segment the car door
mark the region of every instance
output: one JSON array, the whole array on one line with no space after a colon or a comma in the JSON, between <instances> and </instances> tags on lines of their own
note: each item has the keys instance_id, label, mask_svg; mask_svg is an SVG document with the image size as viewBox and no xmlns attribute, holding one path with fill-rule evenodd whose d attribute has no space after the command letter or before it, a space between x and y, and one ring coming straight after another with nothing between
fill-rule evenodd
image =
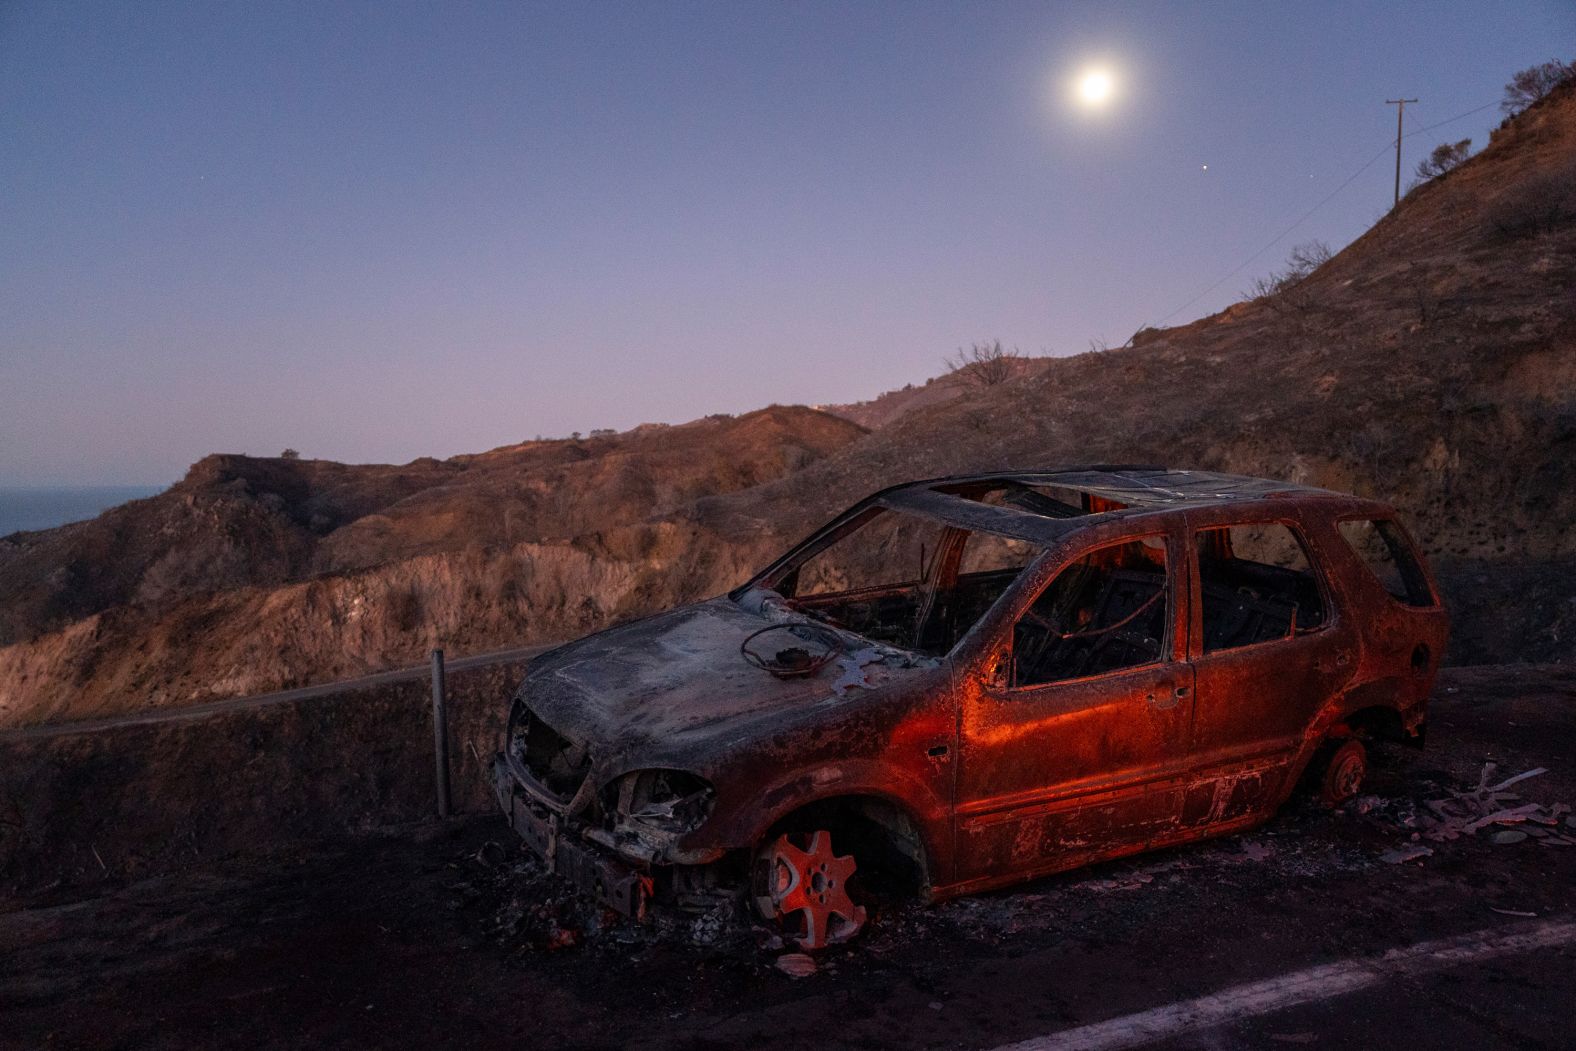
<instances>
[{"instance_id":1,"label":"car door","mask_svg":"<svg viewBox=\"0 0 1576 1051\"><path fill-rule=\"evenodd\" d=\"M1030 598L975 671L960 673L959 763L956 796L956 840L959 881L971 888L989 886L1142 847L1157 830L1175 828L1183 791L1175 775L1184 765L1192 707L1192 672L1184 659L1186 578L1175 570L1186 567L1180 525L1125 538L1092 543L1068 554L1061 568Z\"/></svg>"},{"instance_id":2,"label":"car door","mask_svg":"<svg viewBox=\"0 0 1576 1051\"><path fill-rule=\"evenodd\" d=\"M1298 520L1294 515L1247 511L1227 513L1211 510L1190 514L1188 552L1192 599L1190 658L1196 675L1193 749L1201 776L1184 803L1185 826L1247 821L1278 802L1305 730L1323 703L1352 673L1356 648L1351 626L1341 620L1322 570Z\"/></svg>"}]
</instances>

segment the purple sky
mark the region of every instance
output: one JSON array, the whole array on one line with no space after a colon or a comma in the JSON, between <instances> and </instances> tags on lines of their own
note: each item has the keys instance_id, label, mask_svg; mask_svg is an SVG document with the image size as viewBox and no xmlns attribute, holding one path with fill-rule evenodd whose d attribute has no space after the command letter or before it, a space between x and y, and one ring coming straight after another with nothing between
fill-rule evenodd
<instances>
[{"instance_id":1,"label":"purple sky","mask_svg":"<svg viewBox=\"0 0 1576 1051\"><path fill-rule=\"evenodd\" d=\"M164 483L210 450L387 462L484 449L516 440L788 403L854 400L930 376L958 345L995 336L1028 352L1076 353L1174 313L1339 185L1394 134L1393 96L1419 96L1409 129L1495 102L1512 71L1552 57L1576 58L1576 6L1571 0L1357 4L699 3L566 4L80 3L6 0L0 21L0 484ZM1224 306L1302 240L1345 245L1388 207L1393 170L1384 158L1257 261L1170 320L1182 322ZM1098 115L1071 106L1067 80L1095 58L1115 70L1118 96ZM1471 136L1480 148L1500 115L1493 107L1406 142L1407 169L1436 143Z\"/></svg>"}]
</instances>

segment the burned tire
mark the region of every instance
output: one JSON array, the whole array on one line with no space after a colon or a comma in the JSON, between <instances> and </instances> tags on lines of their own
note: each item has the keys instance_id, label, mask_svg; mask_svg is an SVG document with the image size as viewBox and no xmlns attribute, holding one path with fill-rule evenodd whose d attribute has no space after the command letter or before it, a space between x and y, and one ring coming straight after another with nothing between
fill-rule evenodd
<instances>
[{"instance_id":1,"label":"burned tire","mask_svg":"<svg viewBox=\"0 0 1576 1051\"><path fill-rule=\"evenodd\" d=\"M866 922L866 910L850 897L850 884L859 866L853 854L838 856L833 849L831 831L820 829L804 834L783 833L766 841L757 853L751 873L751 894L757 910L763 918L779 926L785 938L808 952L853 939Z\"/></svg>"},{"instance_id":2,"label":"burned tire","mask_svg":"<svg viewBox=\"0 0 1576 1051\"><path fill-rule=\"evenodd\" d=\"M1339 807L1357 795L1361 790L1368 768L1368 755L1364 744L1356 738L1347 738L1332 742L1327 746L1329 750L1320 767L1318 795L1321 803L1330 808Z\"/></svg>"}]
</instances>

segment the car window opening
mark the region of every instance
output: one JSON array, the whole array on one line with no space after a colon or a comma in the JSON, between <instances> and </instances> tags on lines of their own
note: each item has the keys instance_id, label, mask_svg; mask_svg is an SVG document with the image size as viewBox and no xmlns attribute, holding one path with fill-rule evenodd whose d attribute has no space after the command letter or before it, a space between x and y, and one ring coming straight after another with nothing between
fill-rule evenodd
<instances>
[{"instance_id":1,"label":"car window opening","mask_svg":"<svg viewBox=\"0 0 1576 1051\"><path fill-rule=\"evenodd\" d=\"M1281 523L1257 523L1201 530L1197 535L1204 652L1213 653L1286 638L1321 630L1327 617L1321 588L1303 542L1289 526Z\"/></svg>"},{"instance_id":2,"label":"car window opening","mask_svg":"<svg viewBox=\"0 0 1576 1051\"><path fill-rule=\"evenodd\" d=\"M1165 547L1160 538L1145 538L1102 548L1065 567L1020 618L1013 633L1013 685L1030 686L1098 675L1157 662L1164 655L1170 611Z\"/></svg>"},{"instance_id":3,"label":"car window opening","mask_svg":"<svg viewBox=\"0 0 1576 1051\"><path fill-rule=\"evenodd\" d=\"M1369 570L1392 597L1411 606L1427 608L1436 605L1436 600L1410 541L1394 521L1383 519L1351 519L1341 521L1338 526L1341 535L1363 560Z\"/></svg>"},{"instance_id":4,"label":"car window opening","mask_svg":"<svg viewBox=\"0 0 1576 1051\"><path fill-rule=\"evenodd\" d=\"M936 658L949 652L1041 552L1041 547L1018 539L952 526L921 516L886 508L872 508L855 521L852 529L763 583L796 611L875 641Z\"/></svg>"}]
</instances>

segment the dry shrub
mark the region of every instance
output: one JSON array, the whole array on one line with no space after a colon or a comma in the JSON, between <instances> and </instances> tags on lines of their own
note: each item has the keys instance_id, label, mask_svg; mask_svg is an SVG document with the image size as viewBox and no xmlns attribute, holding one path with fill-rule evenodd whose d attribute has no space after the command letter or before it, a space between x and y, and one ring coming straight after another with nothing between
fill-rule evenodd
<instances>
[{"instance_id":1,"label":"dry shrub","mask_svg":"<svg viewBox=\"0 0 1576 1051\"><path fill-rule=\"evenodd\" d=\"M1446 143L1436 146L1429 156L1418 164L1415 171L1416 179L1415 186L1449 172L1464 162L1470 155L1471 139L1467 138L1454 143Z\"/></svg>"},{"instance_id":2,"label":"dry shrub","mask_svg":"<svg viewBox=\"0 0 1576 1051\"><path fill-rule=\"evenodd\" d=\"M1500 109L1508 116L1514 116L1548 95L1557 87L1576 76L1576 64L1553 60L1518 71L1505 87Z\"/></svg>"},{"instance_id":3,"label":"dry shrub","mask_svg":"<svg viewBox=\"0 0 1576 1051\"><path fill-rule=\"evenodd\" d=\"M978 387L992 387L1008 381L1016 374L1018 361L1023 357L1016 347L1010 351L1004 349L1000 339L994 339L986 342L974 344L966 350L961 348L954 357L944 359L944 364L949 373L957 375L971 385Z\"/></svg>"}]
</instances>

